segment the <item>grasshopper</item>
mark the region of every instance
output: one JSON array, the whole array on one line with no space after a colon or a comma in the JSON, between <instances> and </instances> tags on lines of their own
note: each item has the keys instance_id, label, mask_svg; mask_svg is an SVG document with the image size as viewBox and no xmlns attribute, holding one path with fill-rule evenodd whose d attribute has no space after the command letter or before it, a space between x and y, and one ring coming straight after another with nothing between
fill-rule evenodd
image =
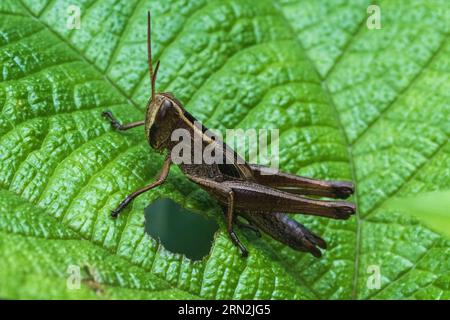
<instances>
[{"instance_id":1,"label":"grasshopper","mask_svg":"<svg viewBox=\"0 0 450 320\"><path fill-rule=\"evenodd\" d=\"M220 139L213 138L208 132L206 127L194 125L195 119L170 92L155 93L155 84L160 61L158 60L153 71L151 44L151 23L150 12L148 12L147 40L148 64L151 86L151 97L147 105L145 120L125 124L121 124L110 111L105 111L101 114L107 118L116 130L123 131L140 126L144 126L147 139L151 147L161 153L168 152L156 181L128 195L110 215L117 217L134 198L166 182L172 163L171 152L176 144L171 138L171 134L175 129L182 128L191 133L191 138L200 137L203 148L213 145L222 151L226 163L199 164L183 163L177 164L188 179L195 183L214 197L222 208L226 221L227 231L232 242L240 249L242 256L246 257L248 252L235 233L234 226L250 228L260 235L261 230L276 240L283 243L296 250L308 252L317 257L321 256L321 249L326 249L326 242L301 224L289 218L286 213L300 213L338 219L348 219L355 211L355 204L345 201L318 199L321 197L346 199L354 192L354 186L351 182L341 181L327 181L298 176L279 172L271 174L270 168L246 162ZM304 197L308 195L316 197Z\"/></svg>"}]
</instances>

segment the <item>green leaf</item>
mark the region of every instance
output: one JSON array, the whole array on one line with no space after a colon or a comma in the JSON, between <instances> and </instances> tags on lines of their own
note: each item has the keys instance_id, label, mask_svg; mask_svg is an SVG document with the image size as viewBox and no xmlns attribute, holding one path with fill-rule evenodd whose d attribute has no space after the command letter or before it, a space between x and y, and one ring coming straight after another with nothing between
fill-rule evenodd
<instances>
[{"instance_id":1,"label":"green leaf","mask_svg":"<svg viewBox=\"0 0 450 320\"><path fill-rule=\"evenodd\" d=\"M450 299L450 241L402 210L385 205L390 199L449 189L450 180L450 104L450 8L446 1L380 1L382 30L369 30L366 25L368 1L261 0L208 1L204 0L124 1L7 0L0 2L0 223L0 296L7 298L222 298L246 299L413 298ZM212 128L280 128L281 170L311 177L354 180L358 188L354 200L360 208L356 217L344 222L303 216L295 217L323 236L330 244L321 260L296 252L266 237L255 241L239 235L250 251L250 258L243 260L228 238L219 208L204 192L184 178L179 170L173 169L167 184L138 198L121 218L111 221L108 213L130 192L152 181L163 159L148 147L142 129L118 134L100 116L100 112L109 108L124 122L141 120L150 91L146 57L146 10L152 10L154 59L161 59L157 90L173 91L191 113ZM216 217L221 226L209 255L199 262L170 252L144 232L144 208L159 197L169 197L192 211ZM81 29L67 29L68 5L80 5ZM79 290L69 289L70 266L79 266L83 277ZM368 286L373 265L380 269L381 287Z\"/></svg>"},{"instance_id":2,"label":"green leaf","mask_svg":"<svg viewBox=\"0 0 450 320\"><path fill-rule=\"evenodd\" d=\"M431 228L450 238L450 191L437 191L435 192L422 193L407 197L394 197L390 199L384 205L389 208L392 208L403 211L417 217L418 218Z\"/></svg>"}]
</instances>

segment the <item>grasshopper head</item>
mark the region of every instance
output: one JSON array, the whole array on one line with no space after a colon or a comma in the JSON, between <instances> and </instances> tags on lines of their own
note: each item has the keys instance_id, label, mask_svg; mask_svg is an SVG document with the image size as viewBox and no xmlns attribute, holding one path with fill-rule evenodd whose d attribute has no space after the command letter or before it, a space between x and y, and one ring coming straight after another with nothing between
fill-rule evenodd
<instances>
[{"instance_id":1,"label":"grasshopper head","mask_svg":"<svg viewBox=\"0 0 450 320\"><path fill-rule=\"evenodd\" d=\"M180 108L178 107L178 101L172 97L172 95L168 93L156 93L154 98L149 103L147 107L145 126L145 130L148 141L152 148L158 151L161 151L167 147L173 131L176 127L179 120L179 114Z\"/></svg>"}]
</instances>

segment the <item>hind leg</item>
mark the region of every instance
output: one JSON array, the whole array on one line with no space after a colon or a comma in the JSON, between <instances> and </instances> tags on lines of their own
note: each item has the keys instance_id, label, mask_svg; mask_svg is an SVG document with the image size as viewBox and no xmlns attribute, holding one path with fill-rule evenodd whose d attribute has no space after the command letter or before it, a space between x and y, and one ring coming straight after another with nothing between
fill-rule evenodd
<instances>
[{"instance_id":1,"label":"hind leg","mask_svg":"<svg viewBox=\"0 0 450 320\"><path fill-rule=\"evenodd\" d=\"M253 173L257 183L270 187L282 190L290 193L308 195L314 195L327 197L344 199L347 198L354 193L354 187L353 183L345 181L331 181L315 179L279 172L274 173L271 169L260 165L250 164L250 167Z\"/></svg>"},{"instance_id":2,"label":"hind leg","mask_svg":"<svg viewBox=\"0 0 450 320\"><path fill-rule=\"evenodd\" d=\"M253 212L254 214L263 213L286 212L293 213L297 213L313 215L337 219L347 219L355 213L355 204L345 201L328 201L312 199L255 183L246 181L226 181L220 184L232 190L233 190L236 210L241 211L241 210Z\"/></svg>"}]
</instances>

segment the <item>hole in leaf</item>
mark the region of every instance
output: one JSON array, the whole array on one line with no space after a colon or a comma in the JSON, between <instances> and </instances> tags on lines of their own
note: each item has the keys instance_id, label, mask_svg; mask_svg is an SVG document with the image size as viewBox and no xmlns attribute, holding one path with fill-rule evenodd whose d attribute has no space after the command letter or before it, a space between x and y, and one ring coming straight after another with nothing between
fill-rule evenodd
<instances>
[{"instance_id":1,"label":"hole in leaf","mask_svg":"<svg viewBox=\"0 0 450 320\"><path fill-rule=\"evenodd\" d=\"M158 199L145 209L145 232L155 239L159 239L165 248L175 253L180 253L193 260L199 260L209 253L212 245L214 234L218 229L217 223L213 220L187 210L175 202L169 199Z\"/></svg>"}]
</instances>

